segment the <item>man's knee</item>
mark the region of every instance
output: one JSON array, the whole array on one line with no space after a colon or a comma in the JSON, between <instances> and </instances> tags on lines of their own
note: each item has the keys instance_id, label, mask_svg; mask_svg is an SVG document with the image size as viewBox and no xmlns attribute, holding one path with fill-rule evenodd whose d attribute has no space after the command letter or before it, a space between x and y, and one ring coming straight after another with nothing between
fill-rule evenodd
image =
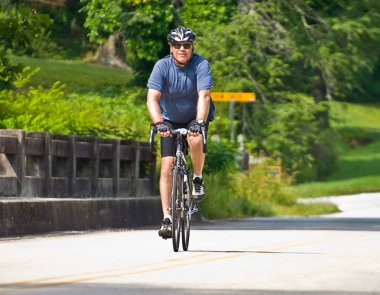
<instances>
[{"instance_id":1,"label":"man's knee","mask_svg":"<svg viewBox=\"0 0 380 295\"><path fill-rule=\"evenodd\" d=\"M198 149L202 147L202 136L195 136L197 137L192 137L189 139L189 143L190 149Z\"/></svg>"},{"instance_id":2,"label":"man's knee","mask_svg":"<svg viewBox=\"0 0 380 295\"><path fill-rule=\"evenodd\" d=\"M170 176L172 171L174 158L172 157L163 157L161 161L161 177L168 177Z\"/></svg>"}]
</instances>

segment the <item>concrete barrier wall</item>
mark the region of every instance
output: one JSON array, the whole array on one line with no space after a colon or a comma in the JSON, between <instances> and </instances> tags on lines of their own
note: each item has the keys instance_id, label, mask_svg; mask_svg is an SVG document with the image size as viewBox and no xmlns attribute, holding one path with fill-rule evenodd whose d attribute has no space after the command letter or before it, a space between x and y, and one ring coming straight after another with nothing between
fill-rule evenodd
<instances>
[{"instance_id":1,"label":"concrete barrier wall","mask_svg":"<svg viewBox=\"0 0 380 295\"><path fill-rule=\"evenodd\" d=\"M103 139L96 137L84 137L64 135L54 135L44 132L25 132L21 130L0 130L0 197L53 197L62 198L131 197L150 196L154 194L155 186L155 155L149 151L149 143L112 139Z\"/></svg>"},{"instance_id":2,"label":"concrete barrier wall","mask_svg":"<svg viewBox=\"0 0 380 295\"><path fill-rule=\"evenodd\" d=\"M162 213L160 200L158 196L151 197L107 198L94 198L90 199L82 198L78 198L74 199L70 198L61 199L55 198L36 198L14 199L10 198L0 201L0 238L5 237L26 236L38 234L45 234L53 232L72 231L80 231L131 228L139 228L149 226L155 226L158 230L162 217Z\"/></svg>"},{"instance_id":3,"label":"concrete barrier wall","mask_svg":"<svg viewBox=\"0 0 380 295\"><path fill-rule=\"evenodd\" d=\"M148 143L142 142L62 135L54 135L44 132L25 132L21 130L0 130L0 237L21 236L61 231L78 231L117 228L135 228L151 225L158 226L162 218L161 202L159 196L155 196L155 155L150 152Z\"/></svg>"}]
</instances>

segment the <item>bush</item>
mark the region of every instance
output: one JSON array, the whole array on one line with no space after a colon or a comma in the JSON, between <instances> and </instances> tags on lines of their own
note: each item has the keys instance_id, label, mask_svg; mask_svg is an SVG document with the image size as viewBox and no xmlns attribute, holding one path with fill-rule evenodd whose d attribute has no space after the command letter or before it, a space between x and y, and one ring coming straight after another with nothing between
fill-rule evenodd
<instances>
[{"instance_id":1,"label":"bush","mask_svg":"<svg viewBox=\"0 0 380 295\"><path fill-rule=\"evenodd\" d=\"M210 175L206 175L205 180L207 187L207 197L201 204L202 212L206 217L211 218L241 217L250 216L270 216L278 214L276 210L276 206L294 206L296 203L296 199L289 185L291 180L289 177L284 176L282 177L273 175L268 165L264 163L252 167L248 172L234 172L223 170Z\"/></svg>"},{"instance_id":2,"label":"bush","mask_svg":"<svg viewBox=\"0 0 380 295\"><path fill-rule=\"evenodd\" d=\"M296 199L291 192L289 187L290 181L289 177L273 174L266 163L262 163L252 167L248 172L238 174L235 178L234 192L238 199L245 200L245 203L250 204L245 213L251 215L273 215L275 212L271 209L272 205L276 204L290 206L295 204ZM259 211L264 209L264 211Z\"/></svg>"},{"instance_id":3,"label":"bush","mask_svg":"<svg viewBox=\"0 0 380 295\"><path fill-rule=\"evenodd\" d=\"M146 139L149 129L148 116L145 108L137 97L143 93L133 89L118 96L102 96L98 94L84 94L66 93L64 85L57 83L50 88L46 89L41 87L35 88L31 88L26 92L4 91L0 92L0 128L10 128L23 129L27 131L47 131L56 134L70 134L88 136L97 136L106 138L137 139Z\"/></svg>"},{"instance_id":4,"label":"bush","mask_svg":"<svg viewBox=\"0 0 380 295\"><path fill-rule=\"evenodd\" d=\"M220 170L220 171L209 174L204 175L206 186L206 190L207 196L204 201L201 202L202 215L208 218L212 219L242 216L241 209L241 204L235 199L233 189L234 184L233 179L233 175L230 171Z\"/></svg>"},{"instance_id":5,"label":"bush","mask_svg":"<svg viewBox=\"0 0 380 295\"><path fill-rule=\"evenodd\" d=\"M336 147L334 137L336 137L332 130L322 126L319 119L319 115L328 111L328 105L324 104L315 104L311 97L298 94L288 94L287 100L280 103L263 105L257 105L256 110L253 116L258 120L255 124L262 127L255 129L254 140L258 143L257 147L262 149L272 158L280 158L285 171L289 174L294 174L298 182L321 179L330 174L335 167L336 157Z\"/></svg>"},{"instance_id":6,"label":"bush","mask_svg":"<svg viewBox=\"0 0 380 295\"><path fill-rule=\"evenodd\" d=\"M213 173L219 171L224 171L237 170L236 153L236 149L229 144L224 143L220 142L214 142L208 139L207 145L206 162L205 160L204 172L207 174Z\"/></svg>"}]
</instances>

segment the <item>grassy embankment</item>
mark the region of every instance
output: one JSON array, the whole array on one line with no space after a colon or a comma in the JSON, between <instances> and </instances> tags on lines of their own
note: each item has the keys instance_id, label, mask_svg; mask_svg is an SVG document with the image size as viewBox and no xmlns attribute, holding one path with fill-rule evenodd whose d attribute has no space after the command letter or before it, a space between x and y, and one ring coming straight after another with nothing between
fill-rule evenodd
<instances>
[{"instance_id":1,"label":"grassy embankment","mask_svg":"<svg viewBox=\"0 0 380 295\"><path fill-rule=\"evenodd\" d=\"M45 87L50 87L54 82L59 81L63 84L65 84L68 91L79 92L89 92L98 90L107 87L118 86L116 87L126 86L132 77L132 73L122 69L107 67L78 61L62 60L57 60L39 59L27 57L11 57L11 60L19 62L31 68L39 68L41 69L32 79L31 85L36 86L41 85Z\"/></svg>"}]
</instances>

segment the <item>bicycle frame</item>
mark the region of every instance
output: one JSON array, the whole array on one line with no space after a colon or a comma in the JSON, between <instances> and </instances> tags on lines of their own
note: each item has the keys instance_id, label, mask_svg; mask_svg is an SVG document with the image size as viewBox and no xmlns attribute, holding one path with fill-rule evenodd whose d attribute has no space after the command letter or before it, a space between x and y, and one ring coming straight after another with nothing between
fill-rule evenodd
<instances>
[{"instance_id":1,"label":"bicycle frame","mask_svg":"<svg viewBox=\"0 0 380 295\"><path fill-rule=\"evenodd\" d=\"M179 243L181 234L182 232L182 247L184 251L187 251L189 242L191 216L198 211L198 202L193 199L191 194L190 179L190 170L187 165L185 151L185 147L187 144L187 138L188 130L184 128L178 128L171 131L172 136L175 136L175 145L176 147L175 160L172 171L173 178L172 187L171 213L172 217L172 239L174 252L177 252L179 248ZM154 147L154 125L151 126L150 141L152 151ZM205 136L205 131L203 126L202 128L203 142L204 143L203 148L205 152L205 145L206 147Z\"/></svg>"},{"instance_id":2,"label":"bicycle frame","mask_svg":"<svg viewBox=\"0 0 380 295\"><path fill-rule=\"evenodd\" d=\"M171 133L176 136L176 158L175 163L173 167L173 172L176 166L179 171L184 178L184 184L186 184L189 186L186 189L187 193L187 197L191 199L190 185L188 185L190 177L190 168L187 167L187 164L185 154L186 137L189 130L182 128L171 131L173 132ZM181 218L185 218L186 213L191 220L191 215L197 212L198 210L197 206L193 200L188 208L185 208L185 198L182 198L181 207Z\"/></svg>"}]
</instances>

